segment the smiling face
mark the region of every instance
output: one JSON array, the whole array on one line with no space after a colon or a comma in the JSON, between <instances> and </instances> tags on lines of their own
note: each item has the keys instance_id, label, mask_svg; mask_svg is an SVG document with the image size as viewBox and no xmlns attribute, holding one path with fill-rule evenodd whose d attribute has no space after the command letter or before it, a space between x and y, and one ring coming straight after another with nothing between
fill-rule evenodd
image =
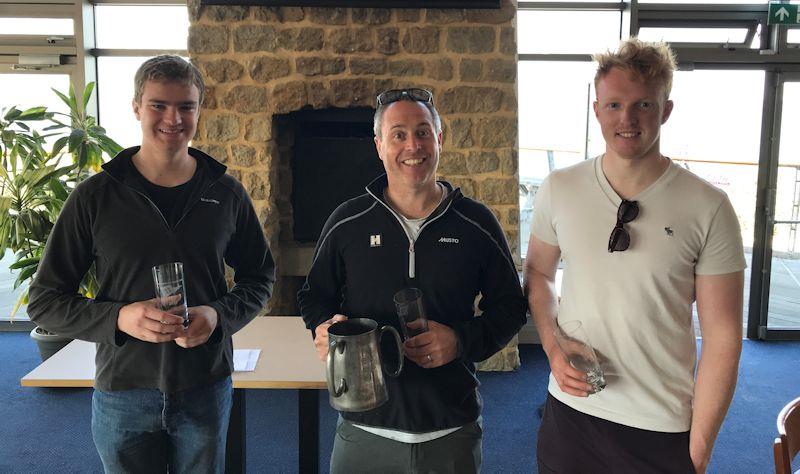
<instances>
[{"instance_id":1,"label":"smiling face","mask_svg":"<svg viewBox=\"0 0 800 474\"><path fill-rule=\"evenodd\" d=\"M630 160L654 158L660 158L660 127L669 117L673 106L672 101L666 99L662 85L657 83L648 84L632 77L628 72L618 68L613 68L597 82L597 99L593 104L596 117L600 125L606 144L606 154L612 157Z\"/></svg>"},{"instance_id":2,"label":"smiling face","mask_svg":"<svg viewBox=\"0 0 800 474\"><path fill-rule=\"evenodd\" d=\"M133 101L133 107L136 117L141 123L143 135L142 140L142 147L164 153L174 154L186 151L189 143L196 131L199 114L199 89L194 85L189 85L176 82L162 82L149 80L145 83L140 103Z\"/></svg>"},{"instance_id":3,"label":"smiling face","mask_svg":"<svg viewBox=\"0 0 800 474\"><path fill-rule=\"evenodd\" d=\"M380 138L375 136L376 148L385 168L390 186L394 188L419 189L435 186L435 177L438 164L442 135L436 131L432 114L423 104L415 101L401 100L388 105L383 113Z\"/></svg>"}]
</instances>

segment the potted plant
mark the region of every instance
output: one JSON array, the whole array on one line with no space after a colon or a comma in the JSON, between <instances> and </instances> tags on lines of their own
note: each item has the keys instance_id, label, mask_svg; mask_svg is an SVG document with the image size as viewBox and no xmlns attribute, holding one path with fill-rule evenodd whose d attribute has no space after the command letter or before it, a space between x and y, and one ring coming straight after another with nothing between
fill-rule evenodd
<instances>
[{"instance_id":1,"label":"potted plant","mask_svg":"<svg viewBox=\"0 0 800 474\"><path fill-rule=\"evenodd\" d=\"M67 95L52 89L68 107L69 113L48 111L44 106L21 110L14 106L0 110L0 210L0 257L8 249L15 254L15 261L9 268L17 273L14 288L30 282L35 276L47 239L68 195L80 181L101 168L104 153L112 157L122 149L97 123L94 117L85 112L95 84L89 83L83 92L82 100L77 100L73 86ZM70 340L36 327L31 333L44 360L68 343ZM80 292L90 298L96 294L97 285L93 267L81 281ZM12 320L21 305L28 302L27 286L18 299L10 315Z\"/></svg>"}]
</instances>

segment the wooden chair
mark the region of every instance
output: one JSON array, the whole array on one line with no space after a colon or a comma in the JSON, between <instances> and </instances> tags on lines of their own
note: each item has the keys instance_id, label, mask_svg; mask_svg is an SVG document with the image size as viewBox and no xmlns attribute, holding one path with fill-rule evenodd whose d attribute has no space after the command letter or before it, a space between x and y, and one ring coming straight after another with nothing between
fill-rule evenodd
<instances>
[{"instance_id":1,"label":"wooden chair","mask_svg":"<svg viewBox=\"0 0 800 474\"><path fill-rule=\"evenodd\" d=\"M797 398L785 406L778 415L777 422L779 437L774 440L774 447L775 469L776 474L792 474L791 462L800 450L800 398Z\"/></svg>"}]
</instances>

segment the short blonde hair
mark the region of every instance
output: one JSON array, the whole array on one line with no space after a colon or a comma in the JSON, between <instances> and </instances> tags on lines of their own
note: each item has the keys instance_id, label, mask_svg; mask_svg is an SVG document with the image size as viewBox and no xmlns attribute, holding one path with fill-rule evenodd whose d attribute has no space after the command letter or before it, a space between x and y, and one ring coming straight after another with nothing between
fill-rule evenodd
<instances>
[{"instance_id":1,"label":"short blonde hair","mask_svg":"<svg viewBox=\"0 0 800 474\"><path fill-rule=\"evenodd\" d=\"M621 42L619 48L615 51L608 51L592 56L598 65L594 81L595 90L600 80L608 74L614 68L618 68L628 73L636 80L648 83L655 82L663 86L665 99L668 99L671 91L673 75L673 71L677 69L677 62L675 52L664 42L645 42L634 37Z\"/></svg>"}]
</instances>

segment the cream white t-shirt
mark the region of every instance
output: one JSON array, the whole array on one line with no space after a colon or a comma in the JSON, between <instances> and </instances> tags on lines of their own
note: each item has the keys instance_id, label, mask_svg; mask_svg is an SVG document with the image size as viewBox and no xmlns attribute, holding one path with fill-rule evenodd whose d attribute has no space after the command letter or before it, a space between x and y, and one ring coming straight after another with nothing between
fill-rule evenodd
<instances>
[{"instance_id":1,"label":"cream white t-shirt","mask_svg":"<svg viewBox=\"0 0 800 474\"><path fill-rule=\"evenodd\" d=\"M633 199L639 202L639 215L625 226L632 238L627 251L608 253L607 246L621 200L605 178L599 157L550 174L535 196L532 234L544 242L560 247L564 268L558 321L581 320L605 373L607 388L584 399L563 393L551 373L548 391L560 401L581 412L627 426L661 432L682 432L690 429L696 358L695 336L692 321L692 304L695 299L695 275L725 274L742 270L746 267L737 217L725 193L672 162L659 179Z\"/></svg>"}]
</instances>

